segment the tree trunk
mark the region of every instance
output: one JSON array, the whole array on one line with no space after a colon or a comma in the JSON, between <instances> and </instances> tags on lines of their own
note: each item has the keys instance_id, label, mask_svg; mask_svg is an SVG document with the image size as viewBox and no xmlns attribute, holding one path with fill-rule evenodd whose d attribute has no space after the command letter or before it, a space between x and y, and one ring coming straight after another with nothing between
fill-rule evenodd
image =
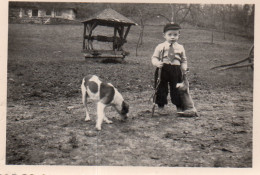
<instances>
[{"instance_id":1,"label":"tree trunk","mask_svg":"<svg viewBox=\"0 0 260 175\"><path fill-rule=\"evenodd\" d=\"M212 28L211 40L211 44L215 43L214 42L214 33Z\"/></svg>"},{"instance_id":2,"label":"tree trunk","mask_svg":"<svg viewBox=\"0 0 260 175\"><path fill-rule=\"evenodd\" d=\"M225 19L225 14L224 13L226 12L223 12L222 22L223 32L223 38L225 41L226 37L226 32Z\"/></svg>"}]
</instances>

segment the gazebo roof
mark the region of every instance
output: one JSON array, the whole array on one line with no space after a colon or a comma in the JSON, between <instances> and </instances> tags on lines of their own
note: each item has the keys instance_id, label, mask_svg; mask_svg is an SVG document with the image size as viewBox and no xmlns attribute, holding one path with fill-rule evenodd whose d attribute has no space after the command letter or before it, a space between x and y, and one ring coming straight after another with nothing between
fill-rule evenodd
<instances>
[{"instance_id":1,"label":"gazebo roof","mask_svg":"<svg viewBox=\"0 0 260 175\"><path fill-rule=\"evenodd\" d=\"M82 23L94 23L92 22L97 21L102 25L107 25L109 26L114 23L125 25L137 25L136 23L119 13L114 10L110 8L108 8L86 20L82 21Z\"/></svg>"}]
</instances>

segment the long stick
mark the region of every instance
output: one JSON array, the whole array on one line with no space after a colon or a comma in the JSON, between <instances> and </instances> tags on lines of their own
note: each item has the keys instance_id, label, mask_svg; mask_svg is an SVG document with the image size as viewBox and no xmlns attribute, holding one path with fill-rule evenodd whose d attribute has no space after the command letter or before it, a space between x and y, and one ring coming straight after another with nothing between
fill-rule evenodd
<instances>
[{"instance_id":1,"label":"long stick","mask_svg":"<svg viewBox=\"0 0 260 175\"><path fill-rule=\"evenodd\" d=\"M161 74L162 68L159 68L158 75L158 77L155 90L153 97L153 101L152 114L152 118L154 116L154 112L156 104L157 92L161 79Z\"/></svg>"},{"instance_id":2,"label":"long stick","mask_svg":"<svg viewBox=\"0 0 260 175\"><path fill-rule=\"evenodd\" d=\"M155 91L153 95L153 102L152 113L152 117L154 116L154 112L156 104L157 93L159 85L161 81L161 76L162 68L159 68L158 73L157 81L156 84ZM160 56L159 61L163 62L161 61L163 61L164 51L165 50L164 47Z\"/></svg>"}]
</instances>

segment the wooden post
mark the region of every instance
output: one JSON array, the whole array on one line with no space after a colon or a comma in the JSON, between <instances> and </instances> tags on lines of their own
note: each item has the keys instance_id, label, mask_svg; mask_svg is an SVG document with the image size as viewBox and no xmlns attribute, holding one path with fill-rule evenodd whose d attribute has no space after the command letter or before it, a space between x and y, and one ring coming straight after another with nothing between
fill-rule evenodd
<instances>
[{"instance_id":1,"label":"wooden post","mask_svg":"<svg viewBox=\"0 0 260 175\"><path fill-rule=\"evenodd\" d=\"M85 42L86 28L86 23L84 23L84 27L83 36L83 50L85 50Z\"/></svg>"},{"instance_id":2,"label":"wooden post","mask_svg":"<svg viewBox=\"0 0 260 175\"><path fill-rule=\"evenodd\" d=\"M211 39L211 43L212 45L214 41L213 40L214 37L213 30L212 28Z\"/></svg>"},{"instance_id":3,"label":"wooden post","mask_svg":"<svg viewBox=\"0 0 260 175\"><path fill-rule=\"evenodd\" d=\"M124 43L124 26L120 26L119 28L118 26L118 32L120 40L117 44L117 46L118 50L122 50L122 47Z\"/></svg>"},{"instance_id":4,"label":"wooden post","mask_svg":"<svg viewBox=\"0 0 260 175\"><path fill-rule=\"evenodd\" d=\"M118 34L119 32L120 39L124 39L123 36L124 38L123 34L124 36L124 26L120 26L119 30L118 28Z\"/></svg>"},{"instance_id":5,"label":"wooden post","mask_svg":"<svg viewBox=\"0 0 260 175\"><path fill-rule=\"evenodd\" d=\"M117 49L116 48L116 41L117 29L118 31L117 26L115 26L114 29L114 37L113 46L113 50Z\"/></svg>"},{"instance_id":6,"label":"wooden post","mask_svg":"<svg viewBox=\"0 0 260 175\"><path fill-rule=\"evenodd\" d=\"M88 24L86 24L86 29L88 32L89 34L90 32L90 25ZM90 50L89 45L89 38L87 41L87 45L86 49L89 50Z\"/></svg>"},{"instance_id":7,"label":"wooden post","mask_svg":"<svg viewBox=\"0 0 260 175\"><path fill-rule=\"evenodd\" d=\"M89 32L88 37L89 35L88 40L88 45L89 49L93 50L92 40L90 40L93 30L97 27L97 22L93 22L95 23L90 24L89 28Z\"/></svg>"}]
</instances>

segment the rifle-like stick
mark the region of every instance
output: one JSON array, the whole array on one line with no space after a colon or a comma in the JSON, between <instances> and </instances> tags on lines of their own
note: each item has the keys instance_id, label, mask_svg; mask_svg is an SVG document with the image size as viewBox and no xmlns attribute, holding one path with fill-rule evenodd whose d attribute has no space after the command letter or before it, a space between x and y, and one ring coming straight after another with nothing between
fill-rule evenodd
<instances>
[{"instance_id":1,"label":"rifle-like stick","mask_svg":"<svg viewBox=\"0 0 260 175\"><path fill-rule=\"evenodd\" d=\"M156 85L154 93L152 97L153 99L152 116L153 118L155 109L156 103L157 93L159 85L161 81L161 76L162 68L159 68L158 72L158 76L156 81ZM159 61L163 62L161 61L163 61L164 51L164 47L159 58Z\"/></svg>"}]
</instances>

